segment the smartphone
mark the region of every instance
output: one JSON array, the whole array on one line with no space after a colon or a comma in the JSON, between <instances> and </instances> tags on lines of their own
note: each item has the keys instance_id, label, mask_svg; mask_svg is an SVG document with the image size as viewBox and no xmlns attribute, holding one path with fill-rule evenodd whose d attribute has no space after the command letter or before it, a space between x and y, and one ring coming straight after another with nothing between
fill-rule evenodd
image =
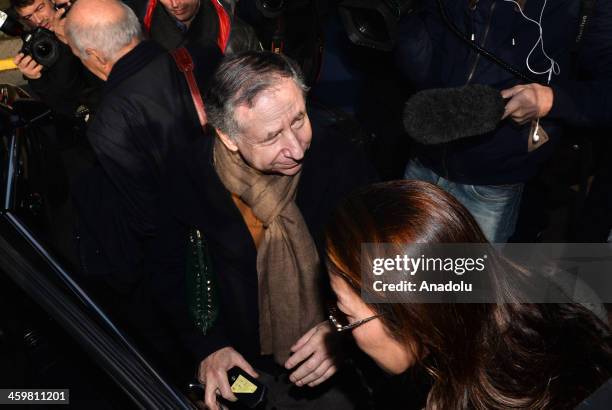
<instances>
[{"instance_id":1,"label":"smartphone","mask_svg":"<svg viewBox=\"0 0 612 410\"><path fill-rule=\"evenodd\" d=\"M238 400L241 403L250 408L254 408L262 402L265 398L267 387L238 367L234 367L228 371L227 376L232 391ZM188 385L190 391L196 393L201 399L204 395L205 386L201 383L193 382Z\"/></svg>"}]
</instances>

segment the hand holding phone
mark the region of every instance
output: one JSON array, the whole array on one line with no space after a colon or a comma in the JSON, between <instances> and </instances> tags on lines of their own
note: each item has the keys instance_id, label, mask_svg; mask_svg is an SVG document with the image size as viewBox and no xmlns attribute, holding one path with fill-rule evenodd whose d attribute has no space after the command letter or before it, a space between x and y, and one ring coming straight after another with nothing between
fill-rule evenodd
<instances>
[{"instance_id":1,"label":"hand holding phone","mask_svg":"<svg viewBox=\"0 0 612 410\"><path fill-rule=\"evenodd\" d=\"M258 377L257 373L241 354L231 347L225 347L211 354L202 361L199 368L198 379L205 385L204 390L204 401L206 406L212 410L218 410L219 406L217 400L218 395L229 401L238 401L238 396L232 390L230 383L230 377L235 373L229 373L238 367L242 373L247 375L254 380ZM239 380L237 377L231 384ZM247 378L243 377L240 381Z\"/></svg>"},{"instance_id":2,"label":"hand holding phone","mask_svg":"<svg viewBox=\"0 0 612 410\"><path fill-rule=\"evenodd\" d=\"M262 402L265 398L267 390L266 386L261 383L238 367L234 367L228 371L227 375L231 390L234 394L239 402L250 408L254 408ZM189 389L200 396L203 396L205 391L205 385L195 382L189 384Z\"/></svg>"}]
</instances>

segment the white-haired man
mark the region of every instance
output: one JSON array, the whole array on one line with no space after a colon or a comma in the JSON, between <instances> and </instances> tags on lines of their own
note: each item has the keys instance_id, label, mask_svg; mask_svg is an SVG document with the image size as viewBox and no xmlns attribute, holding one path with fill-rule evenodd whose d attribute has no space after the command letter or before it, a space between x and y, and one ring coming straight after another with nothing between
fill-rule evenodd
<instances>
[{"instance_id":1,"label":"white-haired man","mask_svg":"<svg viewBox=\"0 0 612 410\"><path fill-rule=\"evenodd\" d=\"M152 297L143 273L148 257L148 241L156 235L159 216L159 187L165 175L167 156L189 140L202 136L202 130L184 74L178 69L172 56L154 42L143 40L140 24L132 9L117 0L78 0L69 13L65 26L68 44L86 67L105 82L102 100L88 131L88 137L101 167L95 168L78 183L75 189L75 202L79 219L78 238L81 267L85 277L97 281L95 288L110 288L108 298L120 317L142 338L146 340L152 353L175 375L181 372L180 345L174 334L159 324L161 316L151 306ZM209 48L200 48L198 56L194 54L196 76L200 82L211 74L221 57L220 51L214 45Z\"/></svg>"}]
</instances>

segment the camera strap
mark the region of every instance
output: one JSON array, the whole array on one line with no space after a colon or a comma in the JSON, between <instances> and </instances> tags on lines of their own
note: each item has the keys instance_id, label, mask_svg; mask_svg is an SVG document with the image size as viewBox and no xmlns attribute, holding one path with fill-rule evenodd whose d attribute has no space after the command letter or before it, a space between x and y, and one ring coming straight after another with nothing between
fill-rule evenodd
<instances>
[{"instance_id":1,"label":"camera strap","mask_svg":"<svg viewBox=\"0 0 612 410\"><path fill-rule=\"evenodd\" d=\"M143 19L143 24L147 35L150 36L153 14L156 8L157 4L157 0L149 0L147 4L145 15Z\"/></svg>"},{"instance_id":2,"label":"camera strap","mask_svg":"<svg viewBox=\"0 0 612 410\"><path fill-rule=\"evenodd\" d=\"M178 68L185 76L193 102L202 128L204 129L207 122L207 117L203 100L193 72L194 66L193 60L188 50L184 47L180 47L180 48L170 51L170 53L174 59Z\"/></svg>"},{"instance_id":3,"label":"camera strap","mask_svg":"<svg viewBox=\"0 0 612 410\"><path fill-rule=\"evenodd\" d=\"M221 51L225 53L229 39L231 30L231 20L228 12L222 4L217 0L211 0L212 3L217 13L219 25L219 29L217 35L217 43Z\"/></svg>"}]
</instances>

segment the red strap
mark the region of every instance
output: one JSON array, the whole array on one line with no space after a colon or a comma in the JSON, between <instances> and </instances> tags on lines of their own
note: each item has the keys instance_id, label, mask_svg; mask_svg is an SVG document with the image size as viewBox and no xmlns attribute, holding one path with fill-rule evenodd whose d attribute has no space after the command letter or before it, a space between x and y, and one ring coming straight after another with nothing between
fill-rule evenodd
<instances>
[{"instance_id":1,"label":"red strap","mask_svg":"<svg viewBox=\"0 0 612 410\"><path fill-rule=\"evenodd\" d=\"M157 0L149 0L144 18L143 22L145 30L147 35L150 35L153 14L155 9L157 5Z\"/></svg>"},{"instance_id":2,"label":"red strap","mask_svg":"<svg viewBox=\"0 0 612 410\"><path fill-rule=\"evenodd\" d=\"M193 72L194 64L191 56L187 49L183 47L170 51L170 52L174 59L179 70L184 73L197 113L201 125L203 129L207 122L207 118L203 101Z\"/></svg>"},{"instance_id":3,"label":"red strap","mask_svg":"<svg viewBox=\"0 0 612 410\"><path fill-rule=\"evenodd\" d=\"M219 0L211 0L212 3L216 10L218 16L219 22L219 29L217 37L217 43L221 51L225 53L230 34L231 26L231 20L229 15Z\"/></svg>"}]
</instances>

